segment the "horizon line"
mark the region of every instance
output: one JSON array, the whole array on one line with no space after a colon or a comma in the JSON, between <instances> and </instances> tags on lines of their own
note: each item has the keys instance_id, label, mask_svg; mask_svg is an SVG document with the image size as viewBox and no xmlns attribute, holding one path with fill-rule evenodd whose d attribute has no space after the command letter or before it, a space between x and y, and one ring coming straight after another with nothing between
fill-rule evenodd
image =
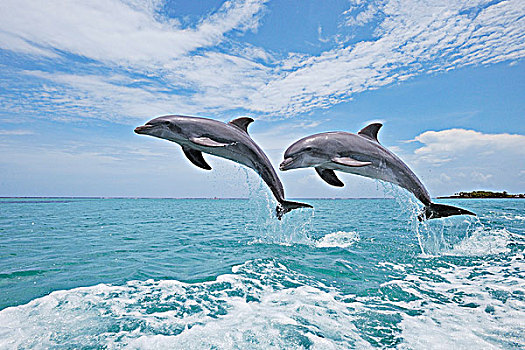
<instances>
[{"instance_id":1,"label":"horizon line","mask_svg":"<svg viewBox=\"0 0 525 350\"><path fill-rule=\"evenodd\" d=\"M0 196L0 199L194 199L203 200L207 199L214 200L248 200L252 197L152 197L130 196ZM310 199L392 199L395 197L291 197L288 199L299 199L297 200Z\"/></svg>"}]
</instances>

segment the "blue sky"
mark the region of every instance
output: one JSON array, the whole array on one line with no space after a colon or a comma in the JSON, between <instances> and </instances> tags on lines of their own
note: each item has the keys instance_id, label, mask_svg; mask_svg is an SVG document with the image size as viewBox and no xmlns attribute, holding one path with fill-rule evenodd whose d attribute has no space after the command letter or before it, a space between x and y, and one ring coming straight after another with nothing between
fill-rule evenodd
<instances>
[{"instance_id":1,"label":"blue sky","mask_svg":"<svg viewBox=\"0 0 525 350\"><path fill-rule=\"evenodd\" d=\"M225 121L247 115L256 119L249 131L277 167L287 146L297 139L318 132L337 130L356 132L371 121L381 121L380 141L399 155L416 173L434 196L475 189L525 192L525 2L519 0L497 1L417 1L413 0L349 1L166 1L148 0L38 1L2 0L0 12L0 196L64 196L228 197L245 196L259 182L255 175L230 162L204 155L215 170L207 172L190 165L176 144L133 134L133 128L156 116L167 114L201 115ZM288 197L381 197L382 189L373 181L343 173L344 189L333 188L319 180L312 168L280 173Z\"/></svg>"}]
</instances>

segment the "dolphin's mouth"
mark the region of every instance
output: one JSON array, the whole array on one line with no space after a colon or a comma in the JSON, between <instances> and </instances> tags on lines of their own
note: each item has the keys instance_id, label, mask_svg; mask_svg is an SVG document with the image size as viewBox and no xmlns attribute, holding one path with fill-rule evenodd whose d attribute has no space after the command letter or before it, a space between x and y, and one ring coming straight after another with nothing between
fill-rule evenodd
<instances>
[{"instance_id":1,"label":"dolphin's mouth","mask_svg":"<svg viewBox=\"0 0 525 350\"><path fill-rule=\"evenodd\" d=\"M144 126L139 126L134 129L134 132L138 134L146 134L148 130L152 129L154 127L151 125L142 125Z\"/></svg>"},{"instance_id":2,"label":"dolphin's mouth","mask_svg":"<svg viewBox=\"0 0 525 350\"><path fill-rule=\"evenodd\" d=\"M290 158L283 159L285 160L280 164L279 168L281 171L285 171L291 169L291 166L294 161L294 159L290 157Z\"/></svg>"}]
</instances>

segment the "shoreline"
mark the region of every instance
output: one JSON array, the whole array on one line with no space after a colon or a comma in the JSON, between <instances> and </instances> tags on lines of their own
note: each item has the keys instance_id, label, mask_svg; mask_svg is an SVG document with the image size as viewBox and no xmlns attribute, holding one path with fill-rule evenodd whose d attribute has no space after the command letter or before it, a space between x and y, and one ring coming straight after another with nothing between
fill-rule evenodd
<instances>
[{"instance_id":1,"label":"shoreline","mask_svg":"<svg viewBox=\"0 0 525 350\"><path fill-rule=\"evenodd\" d=\"M449 196L438 196L440 197L436 197L436 199L525 199L525 197L516 196L502 197L469 197Z\"/></svg>"}]
</instances>

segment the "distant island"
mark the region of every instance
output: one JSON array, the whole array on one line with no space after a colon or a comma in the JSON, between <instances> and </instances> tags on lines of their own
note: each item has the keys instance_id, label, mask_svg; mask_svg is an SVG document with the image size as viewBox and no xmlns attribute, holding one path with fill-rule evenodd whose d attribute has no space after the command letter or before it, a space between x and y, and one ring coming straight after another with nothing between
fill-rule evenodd
<instances>
[{"instance_id":1,"label":"distant island","mask_svg":"<svg viewBox=\"0 0 525 350\"><path fill-rule=\"evenodd\" d=\"M505 191L501 192L485 191L477 190L479 191L463 192L458 192L451 196L445 196L437 197L438 199L461 198L525 198L525 194L510 194Z\"/></svg>"}]
</instances>

